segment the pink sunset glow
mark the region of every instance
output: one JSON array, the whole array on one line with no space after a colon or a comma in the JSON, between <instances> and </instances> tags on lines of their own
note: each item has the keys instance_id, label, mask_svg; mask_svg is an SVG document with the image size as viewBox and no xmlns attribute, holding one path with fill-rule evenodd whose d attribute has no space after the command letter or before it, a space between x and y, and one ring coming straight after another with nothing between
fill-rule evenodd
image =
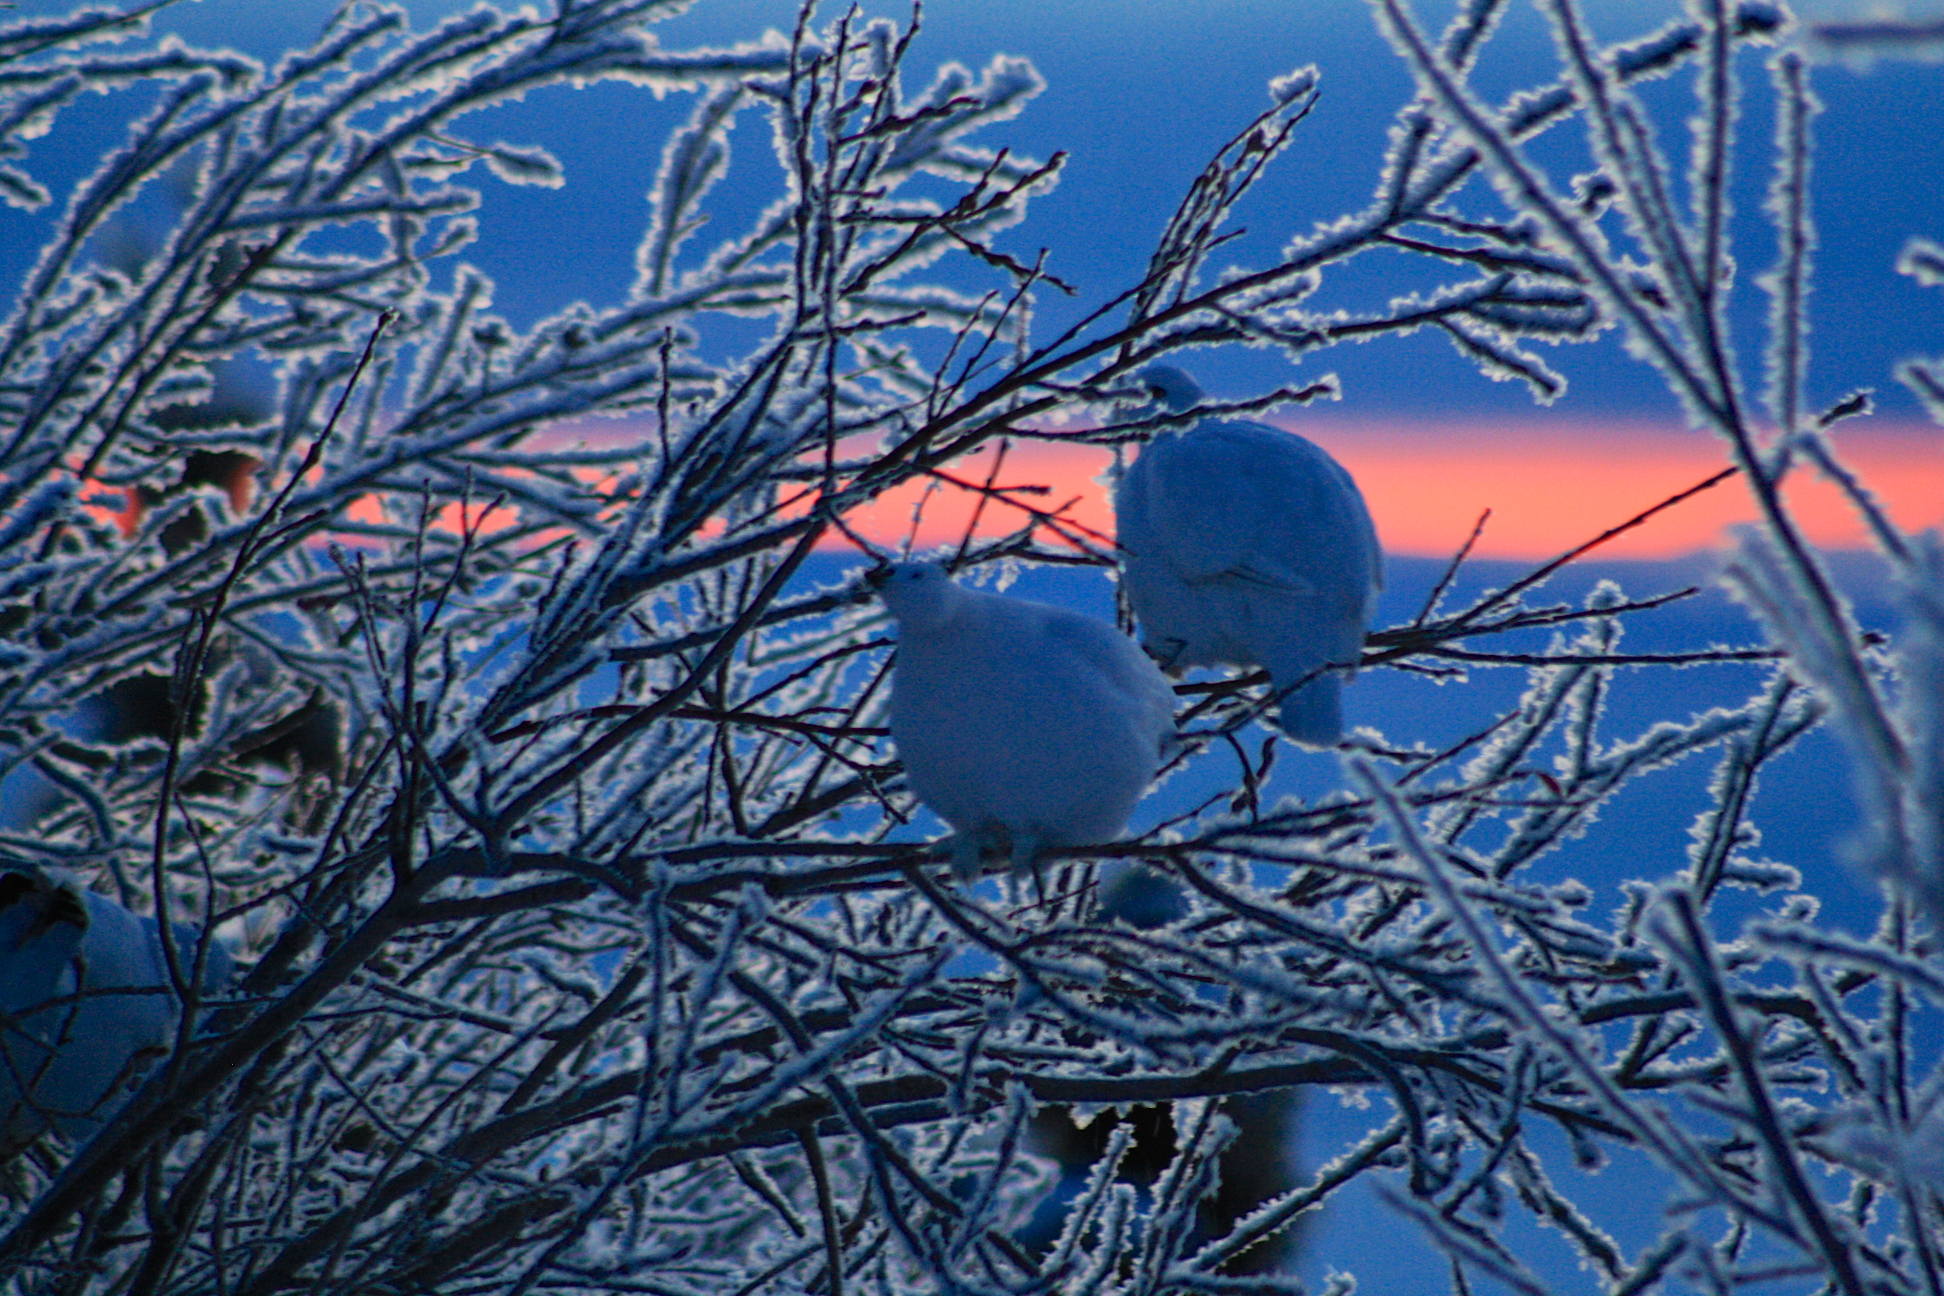
<instances>
[{"instance_id":1,"label":"pink sunset glow","mask_svg":"<svg viewBox=\"0 0 1944 1296\"><path fill-rule=\"evenodd\" d=\"M1480 557L1541 560L1571 548L1719 472L1728 463L1722 447L1703 433L1648 423L1412 423L1309 418L1287 421L1333 454L1357 477L1388 553L1445 557L1457 549L1485 509L1492 513L1474 553ZM1944 430L1926 425L1860 423L1836 436L1838 452L1901 527L1911 531L1944 524ZM1101 482L1112 452L1080 443L1013 442L997 486L1047 488L1018 499L1104 537L1114 533L1107 489ZM1654 517L1600 550L1609 558L1666 558L1717 547L1735 525L1755 520L1755 510L1745 488L1732 478ZM847 522L875 543L901 547L914 531L917 550L958 542L973 514L976 494L941 483L903 488L848 516ZM1814 544L1831 549L1867 548L1866 527L1833 485L1800 469L1785 492ZM1002 535L1024 524L1024 512L991 499L979 521L980 535ZM992 466L991 450L960 462L953 476L983 484Z\"/></svg>"}]
</instances>

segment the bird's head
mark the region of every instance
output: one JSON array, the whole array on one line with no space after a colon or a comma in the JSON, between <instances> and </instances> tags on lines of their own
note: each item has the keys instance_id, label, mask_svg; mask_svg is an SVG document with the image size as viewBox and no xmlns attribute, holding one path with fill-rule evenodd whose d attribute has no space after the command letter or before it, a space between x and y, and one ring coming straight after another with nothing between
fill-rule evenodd
<instances>
[{"instance_id":1,"label":"bird's head","mask_svg":"<svg viewBox=\"0 0 1944 1296\"><path fill-rule=\"evenodd\" d=\"M1195 382L1181 370L1172 366L1156 364L1143 368L1136 375L1137 380L1154 403L1170 412L1182 412L1193 408L1203 398L1203 392Z\"/></svg>"},{"instance_id":2,"label":"bird's head","mask_svg":"<svg viewBox=\"0 0 1944 1296\"><path fill-rule=\"evenodd\" d=\"M88 924L88 912L79 885L63 872L45 870L29 864L9 865L0 874L0 954L12 953L59 925L66 924L84 932Z\"/></svg>"},{"instance_id":3,"label":"bird's head","mask_svg":"<svg viewBox=\"0 0 1944 1296\"><path fill-rule=\"evenodd\" d=\"M873 573L871 578L888 610L906 631L921 631L941 624L950 619L957 604L959 591L942 566L928 562L897 564Z\"/></svg>"}]
</instances>

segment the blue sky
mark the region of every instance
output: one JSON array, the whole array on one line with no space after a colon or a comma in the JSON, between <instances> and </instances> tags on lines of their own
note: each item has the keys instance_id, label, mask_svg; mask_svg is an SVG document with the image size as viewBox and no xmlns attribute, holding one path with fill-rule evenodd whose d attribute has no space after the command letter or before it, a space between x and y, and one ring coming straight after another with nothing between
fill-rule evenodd
<instances>
[{"instance_id":1,"label":"blue sky","mask_svg":"<svg viewBox=\"0 0 1944 1296\"><path fill-rule=\"evenodd\" d=\"M1235 246L1235 260L1261 265L1291 236L1365 204L1374 182L1386 127L1412 86L1361 0L1206 0L1191 7L1172 0L932 0L907 78L915 83L948 59L978 68L999 52L1031 58L1048 86L1018 119L987 130L981 141L1043 158L1062 148L1070 155L1059 189L1039 199L1006 244L1026 257L1046 247L1051 270L1082 289L1073 304L1047 293L1040 315L1043 329L1131 284L1175 202L1216 147L1267 105L1267 80L1309 62L1322 71L1323 97L1290 152L1241 215L1251 234ZM1944 292L1927 291L1892 270L1897 251L1913 233L1944 241L1944 97L1938 65L1881 60L1868 67L1820 65L1813 84L1827 108L1817 125L1818 265L1811 396L1831 402L1855 386L1875 386L1885 417L1917 418L1917 405L1889 375L1898 357L1944 350ZM607 305L625 295L661 134L687 107L625 86L551 90L477 120L477 133L547 143L569 167L564 190L508 189L488 180L483 236L471 256L498 280L500 307L517 326L575 297ZM1478 378L1441 338L1425 335L1341 348L1309 359L1305 375L1336 370L1354 407L1391 414L1491 413L1524 418L1535 412L1523 389ZM196 43L235 44L264 57L313 35L332 7L317 0L185 0L159 20ZM1610 340L1555 357L1574 385L1558 412L1679 418L1654 376ZM728 43L792 25L797 7L786 0L706 0L657 28L666 47ZM1555 69L1547 26L1531 5L1513 4L1476 82L1497 93L1551 79ZM1235 393L1291 378L1287 360L1262 352L1234 352L1202 362L1207 387ZM1641 35L1679 10L1667 0L1598 0L1587 7L1594 31L1610 41ZM30 164L42 172L82 166L100 134L65 129L36 145ZM1396 269L1373 259L1326 288L1349 302L1381 303ZM1758 239L1741 271L1744 353L1754 355L1763 299L1752 283L1767 261ZM1648 99L1669 129L1691 106L1684 81L1654 86ZM1736 186L1739 210L1753 220L1767 179L1760 148ZM6 212L0 266L10 267L33 241L28 219ZM1759 145L1771 129L1760 94L1744 110L1742 138ZM421 25L464 7L439 0L410 0L409 9ZM1451 5L1419 2L1421 25L1441 26ZM1579 168L1570 150L1555 150L1557 179ZM735 146L767 151L768 140L745 128ZM864 12L907 19L902 5L868 3ZM1744 61L1750 82L1760 89L1759 54Z\"/></svg>"},{"instance_id":2,"label":"blue sky","mask_svg":"<svg viewBox=\"0 0 1944 1296\"><path fill-rule=\"evenodd\" d=\"M1078 287L1077 297L1041 292L1037 333L1044 338L1134 282L1175 203L1213 152L1268 104L1267 81L1305 63L1319 68L1323 94L1289 150L1238 214L1247 234L1224 251L1234 264L1267 265L1290 240L1369 202L1390 122L1413 88L1363 0L1213 0L1191 7L1169 0L931 0L905 78L915 92L948 60L979 69L998 53L1031 58L1047 85L1018 118L986 128L978 142L1041 158L1069 154L1060 186L1038 198L1001 245L1028 262L1045 248L1050 271ZM1291 415L1362 477L1393 551L1449 552L1485 507L1496 512L1484 552L1531 558L1556 552L1712 472L1721 450L1691 431L1654 372L1625 354L1616 334L1545 357L1570 380L1568 395L1547 410L1535 406L1523 386L1484 379L1441 336L1430 332L1310 353L1296 368L1280 353L1235 348L1197 354L1190 363L1212 394L1235 397L1336 372L1344 399ZM1908 526L1944 523L1944 443L1890 371L1903 356L1944 353L1944 294L1893 272L1898 251L1913 234L1944 241L1944 67L1881 58L1869 66L1818 64L1817 220L1821 243L1812 302L1811 402L1821 408L1860 386L1876 390L1879 418L1844 424L1844 444ZM496 309L520 328L577 299L604 308L626 299L662 139L688 115L690 99L610 83L585 89L553 87L461 122L465 135L548 146L567 168L564 188L508 187L477 168L466 180L482 189L481 238L462 255L496 280ZM179 0L156 20L195 45L234 45L266 61L315 38L336 0ZM1734 200L1747 237L1737 278L1737 342L1744 358L1759 356L1766 297L1754 284L1774 253L1760 215L1771 126L1760 49L1743 56L1748 95L1739 129L1747 149ZM140 89L84 99L29 148L28 166L57 192L89 172L153 93ZM1548 23L1527 0L1514 0L1473 79L1484 94L1501 97L1557 76ZM792 0L702 0L655 29L667 48L733 44L793 24ZM751 115L733 135L731 178L711 195L724 231L769 200L774 166L766 126ZM1403 257L1376 253L1332 270L1315 303L1372 311L1411 285ZM0 280L16 283L60 212L0 208ZM1674 0L1591 0L1588 22L1603 41L1638 37L1680 11ZM1670 156L1680 157L1692 90L1680 75L1644 88ZM1561 186L1590 164L1567 127L1544 137L1540 159ZM1519 509L1566 513L1592 487L1597 508L1561 520L1572 532L1520 538ZM1710 543L1707 532L1639 536L1645 552L1670 553ZM1846 510L1834 505L1818 542L1854 545L1858 533ZM408 0L420 27L466 7L454 0ZM1384 504L1431 480L1441 484L1435 519L1422 501ZM1452 0L1415 0L1421 26L1443 25ZM749 342L768 324L722 320L713 326ZM908 20L911 10L888 0L868 0L864 13ZM1813 0L1828 18L1876 0ZM1587 478L1587 455L1624 470ZM997 279L976 267L967 285L989 289ZM1090 466L1070 486L1095 496Z\"/></svg>"},{"instance_id":3,"label":"blue sky","mask_svg":"<svg viewBox=\"0 0 1944 1296\"><path fill-rule=\"evenodd\" d=\"M1385 130L1411 84L1361 0L1295 4L1282 0L1098 0L1082 5L1030 0L932 0L911 65L914 82L948 59L979 68L998 52L1031 58L1048 86L1017 120L990 129L982 140L1043 158L1062 148L1070 155L1059 189L1039 199L1006 243L1020 255L1047 248L1051 270L1082 289L1072 304L1049 293L1040 310L1043 329L1131 284L1175 202L1216 147L1267 105L1266 81L1306 62L1319 66L1324 94L1290 152L1241 215L1251 234L1235 247L1235 260L1261 265L1291 236L1363 205L1374 183ZM1917 418L1917 405L1889 375L1898 357L1944 351L1944 295L1893 273L1896 252L1913 233L1944 241L1944 68L1880 59L1871 67L1819 65L1813 83L1827 110L1818 123L1819 255L1811 395L1830 402L1855 386L1875 386L1885 417ZM687 108L625 86L550 90L476 120L478 133L546 143L569 167L564 190L511 189L487 179L483 238L470 255L498 281L500 307L517 326L577 297L605 305L625 295L661 135ZM1492 413L1526 418L1535 412L1523 390L1478 378L1441 338L1426 335L1342 348L1309 359L1305 373L1340 372L1355 408L1392 414ZM157 20L194 43L231 44L263 58L313 37L333 7L322 0L183 0ZM1610 340L1556 357L1573 384L1560 413L1679 417L1655 378ZM49 181L84 174L140 92L85 106L32 146L28 166ZM665 46L730 43L794 21L788 0L704 0L658 28ZM1514 4L1476 77L1482 88L1505 91L1551 78L1554 67L1547 26L1530 5ZM1234 352L1202 362L1207 387L1235 393L1290 378L1289 362L1264 352ZM1642 34L1677 9L1665 0L1601 0L1589 6L1592 26L1607 40ZM13 283L52 215L0 211L0 270ZM1371 259L1326 288L1349 302L1382 302L1396 268ZM1745 351L1764 301L1752 284L1767 258L1754 254L1742 269ZM1649 98L1669 127L1689 110L1685 84L1668 81ZM1752 219L1767 175L1759 165L1739 178L1737 205ZM1744 111L1743 139L1764 141L1769 117L1758 95ZM441 0L410 0L418 24L466 7ZM1419 3L1420 23L1440 26L1450 5ZM872 2L865 12L907 19L908 8ZM768 141L746 128L736 147L767 151ZM1560 155L1556 171L1569 175L1576 159ZM23 10L65 8L29 0Z\"/></svg>"}]
</instances>

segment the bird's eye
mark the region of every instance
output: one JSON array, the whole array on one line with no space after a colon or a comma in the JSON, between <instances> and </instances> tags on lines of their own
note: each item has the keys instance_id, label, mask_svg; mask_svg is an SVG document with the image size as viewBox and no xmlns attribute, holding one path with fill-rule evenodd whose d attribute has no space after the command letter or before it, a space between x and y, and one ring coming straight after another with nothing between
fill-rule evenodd
<instances>
[{"instance_id":1,"label":"bird's eye","mask_svg":"<svg viewBox=\"0 0 1944 1296\"><path fill-rule=\"evenodd\" d=\"M1164 390L1161 386L1154 384L1148 384L1147 391L1151 398L1158 400L1163 399L1166 394Z\"/></svg>"}]
</instances>

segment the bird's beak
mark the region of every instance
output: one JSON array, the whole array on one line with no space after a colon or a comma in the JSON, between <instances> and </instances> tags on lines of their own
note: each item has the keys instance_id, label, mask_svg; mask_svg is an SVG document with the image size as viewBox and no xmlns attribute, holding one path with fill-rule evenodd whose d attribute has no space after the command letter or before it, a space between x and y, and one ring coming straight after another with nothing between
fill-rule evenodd
<instances>
[{"instance_id":1,"label":"bird's beak","mask_svg":"<svg viewBox=\"0 0 1944 1296\"><path fill-rule=\"evenodd\" d=\"M889 579L892 571L892 566L888 564L882 564L866 572L862 578L865 585L874 592L881 591Z\"/></svg>"}]
</instances>

